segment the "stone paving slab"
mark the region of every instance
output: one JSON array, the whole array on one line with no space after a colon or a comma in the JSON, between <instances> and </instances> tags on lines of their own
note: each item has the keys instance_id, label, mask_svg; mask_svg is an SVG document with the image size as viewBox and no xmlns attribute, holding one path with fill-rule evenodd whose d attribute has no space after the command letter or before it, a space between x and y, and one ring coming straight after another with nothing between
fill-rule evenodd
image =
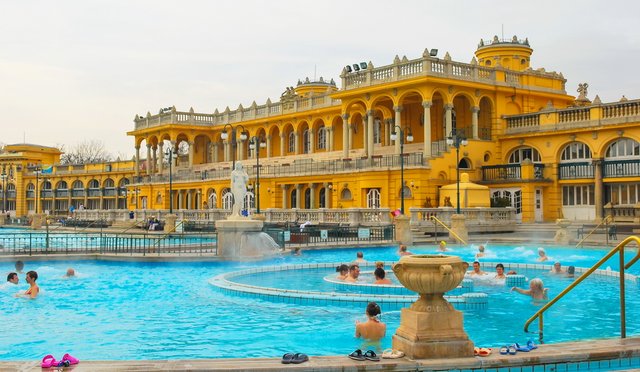
<instances>
[{"instance_id":1,"label":"stone paving slab","mask_svg":"<svg viewBox=\"0 0 640 372\"><path fill-rule=\"evenodd\" d=\"M308 372L317 371L438 371L454 369L486 369L572 362L584 362L625 358L640 357L640 337L623 339L610 339L541 345L531 352L519 352L515 355L501 355L498 348L494 348L492 354L487 357L472 357L468 358L411 360L407 358L383 360L379 362L366 361L362 362L352 360L345 356L310 356L310 361L302 364L281 364L280 358L174 360L140 361L82 361L79 365L61 369L56 368L42 369L39 362L29 361L0 362L0 371L72 371L76 372L129 371L265 371L271 372L287 370Z\"/></svg>"}]
</instances>

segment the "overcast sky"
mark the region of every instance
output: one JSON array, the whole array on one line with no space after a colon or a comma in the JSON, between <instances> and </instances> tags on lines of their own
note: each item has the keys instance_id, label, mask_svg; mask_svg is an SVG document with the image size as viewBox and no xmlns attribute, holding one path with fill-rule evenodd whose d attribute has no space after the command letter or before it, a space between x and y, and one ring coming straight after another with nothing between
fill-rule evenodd
<instances>
[{"instance_id":1,"label":"overcast sky","mask_svg":"<svg viewBox=\"0 0 640 372\"><path fill-rule=\"evenodd\" d=\"M216 109L247 107L254 101L263 105L268 97L276 101L285 88L308 76L333 78L340 84L339 74L344 65L369 60L376 66L390 64L395 55L418 58L425 48L438 48L442 57L447 50L455 61L470 62L479 40L500 36L528 38L533 49L532 67L562 72L567 80L567 92L575 96L578 83L588 82L591 100L598 94L604 102L617 101L623 94L631 100L640 96L640 34L637 30L640 18L640 3L633 1L548 1L524 2L517 8L506 6L504 1L302 1L160 1L111 0L99 1L13 1L5 0L0 3L0 142L11 144L25 142L53 146L64 144L68 148L83 140L101 139L112 154L130 157L134 154L133 139L124 133L133 129L134 114L157 113L160 108L175 105L178 110L211 113Z\"/></svg>"}]
</instances>

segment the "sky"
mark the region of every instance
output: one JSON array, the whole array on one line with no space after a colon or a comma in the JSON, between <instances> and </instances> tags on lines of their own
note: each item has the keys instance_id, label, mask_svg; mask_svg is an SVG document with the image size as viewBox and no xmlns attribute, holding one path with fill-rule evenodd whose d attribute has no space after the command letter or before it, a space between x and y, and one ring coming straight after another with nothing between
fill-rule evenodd
<instances>
[{"instance_id":1,"label":"sky","mask_svg":"<svg viewBox=\"0 0 640 372\"><path fill-rule=\"evenodd\" d=\"M136 114L157 113L160 108L174 106L180 111L193 110L206 113L266 102L267 97L276 102L287 86L295 86L298 79L322 77L340 82L339 76L344 65L365 61L380 66L391 64L395 55L419 58L425 48L438 48L442 57L447 50L455 61L470 62L479 40L497 36L528 38L533 51L531 66L564 73L568 94L576 95L578 83L589 83L589 99L599 95L603 102L617 101L624 95L631 100L640 97L640 76L637 65L640 60L640 1L542 1L532 2L476 1L343 1L275 0L271 1L139 0L94 0L20 1L0 0L0 143L32 143L70 148L81 142L100 140L114 157L129 158L134 154L134 139L125 132L133 130L133 119Z\"/></svg>"}]
</instances>

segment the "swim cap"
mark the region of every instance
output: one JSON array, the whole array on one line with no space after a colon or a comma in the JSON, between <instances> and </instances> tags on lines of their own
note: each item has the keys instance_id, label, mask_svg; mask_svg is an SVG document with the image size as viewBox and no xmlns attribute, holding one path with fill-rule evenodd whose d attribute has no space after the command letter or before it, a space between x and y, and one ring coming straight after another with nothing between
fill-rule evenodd
<instances>
[{"instance_id":1,"label":"swim cap","mask_svg":"<svg viewBox=\"0 0 640 372\"><path fill-rule=\"evenodd\" d=\"M441 241L440 244L446 245L446 242L445 241Z\"/></svg>"}]
</instances>

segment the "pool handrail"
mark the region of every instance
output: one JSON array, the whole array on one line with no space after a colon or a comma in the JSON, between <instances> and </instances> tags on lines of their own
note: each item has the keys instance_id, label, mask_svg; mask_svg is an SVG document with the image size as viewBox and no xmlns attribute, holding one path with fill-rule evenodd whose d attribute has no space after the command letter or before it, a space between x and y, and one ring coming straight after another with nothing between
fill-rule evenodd
<instances>
[{"instance_id":1,"label":"pool handrail","mask_svg":"<svg viewBox=\"0 0 640 372\"><path fill-rule=\"evenodd\" d=\"M188 220L181 220L172 228L168 231L166 231L163 235L159 236L154 244L154 245L159 246L160 242L168 237L173 233L175 233L178 227L183 225L184 222Z\"/></svg>"},{"instance_id":2,"label":"pool handrail","mask_svg":"<svg viewBox=\"0 0 640 372\"><path fill-rule=\"evenodd\" d=\"M136 221L128 227L119 233L124 233L134 228L139 227L140 227L140 224L146 222L143 220L139 221Z\"/></svg>"},{"instance_id":3,"label":"pool handrail","mask_svg":"<svg viewBox=\"0 0 640 372\"><path fill-rule=\"evenodd\" d=\"M576 244L576 249L599 228L603 224L606 226L608 222L612 222L613 219L611 215L608 215L598 224L587 234ZM608 228L604 228L606 229L605 234L606 243L608 244L609 232Z\"/></svg>"},{"instance_id":4,"label":"pool handrail","mask_svg":"<svg viewBox=\"0 0 640 372\"><path fill-rule=\"evenodd\" d=\"M626 320L625 297L625 270L640 259L640 238L637 236L629 236L621 242L590 268L577 278L567 287L542 307L532 316L525 322L524 329L525 333L529 333L528 327L535 319L539 319L538 324L539 343L543 343L543 330L544 324L543 317L543 313L589 276L615 254L619 252L619 259L620 269L619 273L620 289L620 316L621 338L626 338ZM624 249L629 242L635 242L639 248L636 253L635 257L625 264L624 259Z\"/></svg>"},{"instance_id":5,"label":"pool handrail","mask_svg":"<svg viewBox=\"0 0 640 372\"><path fill-rule=\"evenodd\" d=\"M442 226L451 234L461 243L464 245L467 245L467 242L463 239L456 233L452 230L443 222L436 217L436 216L433 215L429 217L431 219L438 224L440 224Z\"/></svg>"}]
</instances>

